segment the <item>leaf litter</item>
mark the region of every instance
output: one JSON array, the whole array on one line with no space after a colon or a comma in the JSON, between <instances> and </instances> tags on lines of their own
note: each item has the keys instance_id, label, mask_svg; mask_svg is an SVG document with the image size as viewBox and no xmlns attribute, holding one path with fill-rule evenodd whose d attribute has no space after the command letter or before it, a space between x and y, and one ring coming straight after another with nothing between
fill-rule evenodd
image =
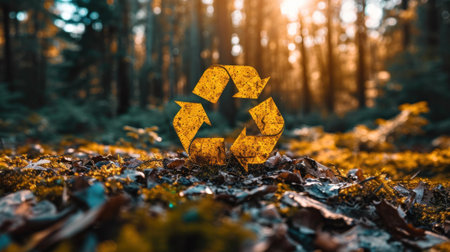
<instances>
[{"instance_id":1,"label":"leaf litter","mask_svg":"<svg viewBox=\"0 0 450 252\"><path fill-rule=\"evenodd\" d=\"M449 248L449 187L445 180L450 166L448 149L437 149L429 153L386 152L387 161L379 162L380 152L361 153L367 162L357 166L348 164L348 159L332 159L329 152L338 152L345 157L347 149L336 147L311 153L311 157L301 155L309 150L272 153L264 164L250 166L247 173L231 154L227 153L225 166L200 165L192 162L185 154L154 149L147 150L121 146L108 146L83 141L79 143L63 143L55 148L41 146L37 155L33 144L14 151L4 151L0 156L0 250L11 251L123 251L127 250L146 251L338 251L419 251L428 249L445 250ZM435 168L441 173L436 180L420 176L416 171L425 169L423 163L433 173ZM344 136L326 135L312 139L321 145L321 138L340 138ZM293 150L300 145L307 146L307 142L290 141ZM335 160L335 165L323 165ZM413 170L410 162L417 162ZM379 170L374 170L377 161Z\"/></svg>"}]
</instances>

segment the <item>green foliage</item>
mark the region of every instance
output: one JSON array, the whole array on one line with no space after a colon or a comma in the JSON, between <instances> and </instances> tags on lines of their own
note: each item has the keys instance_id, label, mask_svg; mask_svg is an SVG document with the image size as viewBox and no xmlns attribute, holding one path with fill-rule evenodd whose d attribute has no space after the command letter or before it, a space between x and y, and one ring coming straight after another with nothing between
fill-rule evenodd
<instances>
[{"instance_id":1,"label":"green foliage","mask_svg":"<svg viewBox=\"0 0 450 252\"><path fill-rule=\"evenodd\" d=\"M92 119L94 118L94 114L91 109L91 104L87 103L78 103L71 100L65 99L59 99L50 106L46 107L42 109L41 113L47 117L50 122L51 120L50 131L51 131L57 134L69 134L75 132L87 132L95 129L97 125Z\"/></svg>"},{"instance_id":2,"label":"green foliage","mask_svg":"<svg viewBox=\"0 0 450 252\"><path fill-rule=\"evenodd\" d=\"M115 118L111 118L107 119L108 124L104 125L103 131L95 138L98 140L109 144L114 143L120 139L127 139L132 140L127 134L123 127L126 125L137 129L144 129L150 126L154 126L158 128L157 133L164 141L160 143L156 140L155 144L160 147L165 146L167 147L170 143L170 139L175 139L174 133L171 127L167 125L171 125L171 121L167 114L166 108L160 109L144 109L137 107L131 107L128 113L119 116Z\"/></svg>"},{"instance_id":3,"label":"green foliage","mask_svg":"<svg viewBox=\"0 0 450 252\"><path fill-rule=\"evenodd\" d=\"M382 109L380 107L366 108L350 111L344 115L331 114L329 115L323 115L317 112L306 115L290 114L284 116L286 123L286 129L290 131L303 126L322 126L326 132L345 132L350 130L357 125L361 124L373 129L377 126L374 119L381 118L389 118L395 116L399 111L396 106L388 108Z\"/></svg>"},{"instance_id":4,"label":"green foliage","mask_svg":"<svg viewBox=\"0 0 450 252\"><path fill-rule=\"evenodd\" d=\"M5 83L0 83L0 137L6 137L8 134L4 134L11 131L15 132L23 117L23 113L28 110L23 105L18 102L19 97L20 99L20 94L9 91Z\"/></svg>"},{"instance_id":5,"label":"green foliage","mask_svg":"<svg viewBox=\"0 0 450 252\"><path fill-rule=\"evenodd\" d=\"M378 103L380 108L391 107L407 102L417 102L421 100L425 101L429 104L430 110L428 118L431 122L440 124L444 121L448 120L449 115L448 106L448 102L450 99L449 75L444 71L442 59L427 59L425 54L413 54L407 53L400 56L400 60L392 65L392 71L393 75L392 82L388 83L384 89L384 95L380 98ZM427 129L435 134L448 132L450 128L434 128L433 125Z\"/></svg>"},{"instance_id":6,"label":"green foliage","mask_svg":"<svg viewBox=\"0 0 450 252\"><path fill-rule=\"evenodd\" d=\"M390 81L383 89L382 96L378 98L377 107L380 109L388 109L404 103L413 103L421 101L427 101L430 110L426 118L431 122L426 128L427 133L433 136L449 133L450 128L448 104L450 99L450 84L448 50L448 21L438 15L441 11L448 10L448 1L444 3L439 4L429 1L418 6L418 17L415 24L418 34L409 49L397 56L391 63L389 68L392 77ZM436 33L441 32L442 36ZM436 8L434 13L432 8Z\"/></svg>"}]
</instances>

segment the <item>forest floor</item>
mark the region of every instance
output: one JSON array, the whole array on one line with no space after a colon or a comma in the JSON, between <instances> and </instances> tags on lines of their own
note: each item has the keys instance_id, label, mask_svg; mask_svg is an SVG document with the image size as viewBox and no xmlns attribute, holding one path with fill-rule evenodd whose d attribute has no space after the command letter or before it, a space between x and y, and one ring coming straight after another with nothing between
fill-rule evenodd
<instances>
[{"instance_id":1,"label":"forest floor","mask_svg":"<svg viewBox=\"0 0 450 252\"><path fill-rule=\"evenodd\" d=\"M411 122L417 123L414 111L410 108L409 113L380 124L379 128L372 130L362 127L345 134L324 133L320 128L303 128L284 138L278 150L263 164L250 166L247 173L232 156L227 154L227 165L218 167L192 163L185 153L151 148L138 148L124 144L115 146L80 140L63 141L58 145L28 144L12 149L3 149L0 154L0 250L11 251L242 251L359 251L363 250L382 251L449 250L450 221L449 216L449 199L450 147L446 138L437 139L435 147L426 151L400 150L388 142L397 129L405 130Z\"/></svg>"}]
</instances>

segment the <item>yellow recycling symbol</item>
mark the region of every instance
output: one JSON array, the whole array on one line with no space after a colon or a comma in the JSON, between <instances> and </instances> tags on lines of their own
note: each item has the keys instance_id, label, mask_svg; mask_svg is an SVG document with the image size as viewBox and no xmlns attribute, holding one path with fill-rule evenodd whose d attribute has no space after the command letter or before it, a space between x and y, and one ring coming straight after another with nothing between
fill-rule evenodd
<instances>
[{"instance_id":1,"label":"yellow recycling symbol","mask_svg":"<svg viewBox=\"0 0 450 252\"><path fill-rule=\"evenodd\" d=\"M272 98L269 98L249 110L249 112L261 133L261 135L255 136L247 136L245 127L231 146L230 150L242 166L248 171L248 164L259 164L266 161L281 135L284 127L284 120ZM175 101L181 108L175 116L173 123L176 132L184 148L194 162L206 163L218 165L225 165L225 147L224 138L194 138L203 123L212 125L201 103ZM230 79L234 82L238 91L233 97L238 98L257 99L270 78L261 79L256 70L250 66L224 65L216 65L208 68L203 74L194 89L193 93L212 103L217 102Z\"/></svg>"}]
</instances>

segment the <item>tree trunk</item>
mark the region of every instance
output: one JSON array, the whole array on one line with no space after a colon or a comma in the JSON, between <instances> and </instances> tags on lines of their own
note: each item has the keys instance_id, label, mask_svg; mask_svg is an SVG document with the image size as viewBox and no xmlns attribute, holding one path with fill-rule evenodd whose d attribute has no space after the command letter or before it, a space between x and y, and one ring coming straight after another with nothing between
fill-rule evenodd
<instances>
[{"instance_id":1,"label":"tree trunk","mask_svg":"<svg viewBox=\"0 0 450 252\"><path fill-rule=\"evenodd\" d=\"M409 20L403 20L402 30L403 36L403 49L406 50L410 44L411 40L411 25ZM403 11L407 11L409 6L409 0L402 0L401 4L401 8Z\"/></svg>"},{"instance_id":2,"label":"tree trunk","mask_svg":"<svg viewBox=\"0 0 450 252\"><path fill-rule=\"evenodd\" d=\"M438 10L437 1L435 0L429 0L426 4L426 42L430 49L436 49L439 43L439 20L440 16Z\"/></svg>"},{"instance_id":3,"label":"tree trunk","mask_svg":"<svg viewBox=\"0 0 450 252\"><path fill-rule=\"evenodd\" d=\"M265 0L261 0L257 2L260 4L257 9L256 23L255 30L255 35L256 35L254 40L255 44L255 67L257 71L258 71L260 75L263 75L264 70L263 53L261 42L262 38L261 34L263 29L264 13L266 1Z\"/></svg>"},{"instance_id":4,"label":"tree trunk","mask_svg":"<svg viewBox=\"0 0 450 252\"><path fill-rule=\"evenodd\" d=\"M199 21L199 8L201 11L201 0L191 0L190 3L191 16L189 34L189 47L190 49L188 53L189 57L189 65L188 78L187 93L191 92L201 77L203 68L203 64L201 56L202 44L202 34L201 25Z\"/></svg>"},{"instance_id":5,"label":"tree trunk","mask_svg":"<svg viewBox=\"0 0 450 252\"><path fill-rule=\"evenodd\" d=\"M147 107L149 101L148 98L151 92L150 87L153 77L153 61L152 57L154 37L154 15L152 7L153 0L149 0L146 4L147 22L145 28L145 61L141 69L139 84L139 101L140 107L145 108Z\"/></svg>"},{"instance_id":6,"label":"tree trunk","mask_svg":"<svg viewBox=\"0 0 450 252\"><path fill-rule=\"evenodd\" d=\"M151 84L150 88L152 93L154 94L152 103L157 105L161 103L164 97L163 80L163 72L164 54L164 34L162 21L164 20L164 12L160 12L162 13L156 18L155 22L157 23L155 26L155 44L157 57L156 62L154 74L154 78ZM164 2L160 3L164 5Z\"/></svg>"},{"instance_id":7,"label":"tree trunk","mask_svg":"<svg viewBox=\"0 0 450 252\"><path fill-rule=\"evenodd\" d=\"M169 63L168 76L170 88L169 91L169 100L171 100L175 95L176 83L175 62L174 48L175 48L174 42L175 36L175 7L175 3L172 2L170 7L171 11L169 19L170 26L169 37Z\"/></svg>"},{"instance_id":8,"label":"tree trunk","mask_svg":"<svg viewBox=\"0 0 450 252\"><path fill-rule=\"evenodd\" d=\"M362 108L366 107L366 75L365 52L366 37L365 14L365 7L366 5L365 0L361 0L357 3L360 5L358 9L357 18L357 35L356 33L357 39L358 52L357 75L357 92L358 108Z\"/></svg>"},{"instance_id":9,"label":"tree trunk","mask_svg":"<svg viewBox=\"0 0 450 252\"><path fill-rule=\"evenodd\" d=\"M118 90L118 114L123 114L127 112L130 106L130 87L129 68L129 64L127 59L129 47L129 6L126 0L120 0L119 5L122 12L122 16L121 31L118 40Z\"/></svg>"},{"instance_id":10,"label":"tree trunk","mask_svg":"<svg viewBox=\"0 0 450 252\"><path fill-rule=\"evenodd\" d=\"M40 72L39 87L40 93L39 91L38 101L39 107L45 106L46 100L47 78L47 58L45 54L45 53L48 49L49 44L48 42L48 38L43 38L40 52L39 56L40 58Z\"/></svg>"},{"instance_id":11,"label":"tree trunk","mask_svg":"<svg viewBox=\"0 0 450 252\"><path fill-rule=\"evenodd\" d=\"M300 28L299 33L301 37L300 48L301 57L302 77L302 108L303 114L309 114L311 111L311 107L312 103L311 98L311 94L309 81L308 70L308 60L307 53L304 42L305 38L304 31L303 33L304 28L303 24L304 25L302 17L299 14L299 20Z\"/></svg>"},{"instance_id":12,"label":"tree trunk","mask_svg":"<svg viewBox=\"0 0 450 252\"><path fill-rule=\"evenodd\" d=\"M41 26L43 22L45 22L43 14L40 10L35 10L32 16L33 18L34 38L36 43L36 47L31 56L33 64L32 66L34 73L33 79L34 83L33 88L28 89L27 102L30 107L37 108L41 107L45 103L46 81L46 59L44 54L47 47L46 38L41 38L37 35L41 32Z\"/></svg>"},{"instance_id":13,"label":"tree trunk","mask_svg":"<svg viewBox=\"0 0 450 252\"><path fill-rule=\"evenodd\" d=\"M244 5L245 11L245 16L244 37L243 45L244 59L244 64L247 65L252 65L251 58L252 60L251 53L251 49L252 35L251 37L252 25L253 11L255 10L253 7L253 0L245 0L245 7Z\"/></svg>"},{"instance_id":14,"label":"tree trunk","mask_svg":"<svg viewBox=\"0 0 450 252\"><path fill-rule=\"evenodd\" d=\"M439 54L443 60L444 66L444 70L447 74L447 80L449 87L450 85L450 54L450 50L448 50L448 46L450 43L450 26L448 21L446 25L442 25L443 21L441 19L440 24L441 24L440 29L440 33L441 35L439 39L439 44L440 51L439 49ZM450 2L447 1L446 3L443 3L441 7L443 11L450 11Z\"/></svg>"},{"instance_id":15,"label":"tree trunk","mask_svg":"<svg viewBox=\"0 0 450 252\"><path fill-rule=\"evenodd\" d=\"M216 35L218 38L219 60L218 64L233 64L233 58L231 54L231 32L232 27L230 11L229 9L231 1L225 0L221 0L219 1L214 1L214 7L216 18ZM219 111L228 119L230 126L234 126L235 122L235 118L237 110L235 101L232 97L234 94L234 86L229 82L220 99Z\"/></svg>"},{"instance_id":16,"label":"tree trunk","mask_svg":"<svg viewBox=\"0 0 450 252\"><path fill-rule=\"evenodd\" d=\"M327 111L330 113L334 112L335 106L335 92L334 67L334 56L332 39L333 39L332 29L333 7L331 1L332 0L328 0L327 3L327 42L328 52L327 56L328 64L328 83L327 87L325 91L325 103Z\"/></svg>"},{"instance_id":17,"label":"tree trunk","mask_svg":"<svg viewBox=\"0 0 450 252\"><path fill-rule=\"evenodd\" d=\"M11 44L10 29L10 17L9 19L10 8L8 4L4 4L2 5L3 15L3 22L4 44L4 62L5 66L4 70L5 72L5 81L7 82L8 88L11 91L15 91L14 80L12 52Z\"/></svg>"},{"instance_id":18,"label":"tree trunk","mask_svg":"<svg viewBox=\"0 0 450 252\"><path fill-rule=\"evenodd\" d=\"M101 79L102 91L102 95L104 100L109 101L111 96L113 73L112 64L113 66L112 48L112 44L114 36L114 30L111 26L107 26L102 30L103 44L102 48L103 52L102 75Z\"/></svg>"},{"instance_id":19,"label":"tree trunk","mask_svg":"<svg viewBox=\"0 0 450 252\"><path fill-rule=\"evenodd\" d=\"M266 96L270 96L274 97L277 89L280 85L281 68L281 64L278 63L280 59L279 40L280 42L280 31L279 27L284 20L275 19L277 20L274 22L269 22L268 29L268 36L270 40L270 43L274 45L274 47L267 47L266 49L269 53L269 57L268 64L272 66L270 70L267 74L271 76L269 84L264 88L263 95ZM270 14L266 18L278 17L281 10L278 3L272 3L272 6L269 6Z\"/></svg>"},{"instance_id":20,"label":"tree trunk","mask_svg":"<svg viewBox=\"0 0 450 252\"><path fill-rule=\"evenodd\" d=\"M317 57L317 64L319 65L320 77L320 82L323 83L327 83L328 81L328 75L326 74L327 70L327 67L325 63L325 58L324 60L325 54L323 49L322 51L322 45L315 43L314 42L314 47L315 53ZM312 25L312 34L314 34L316 33L318 29L317 25L313 24ZM325 90L324 89L323 94L325 94L326 90ZM325 97L325 95L321 95L321 97ZM325 88L326 89L326 84L324 84Z\"/></svg>"}]
</instances>

